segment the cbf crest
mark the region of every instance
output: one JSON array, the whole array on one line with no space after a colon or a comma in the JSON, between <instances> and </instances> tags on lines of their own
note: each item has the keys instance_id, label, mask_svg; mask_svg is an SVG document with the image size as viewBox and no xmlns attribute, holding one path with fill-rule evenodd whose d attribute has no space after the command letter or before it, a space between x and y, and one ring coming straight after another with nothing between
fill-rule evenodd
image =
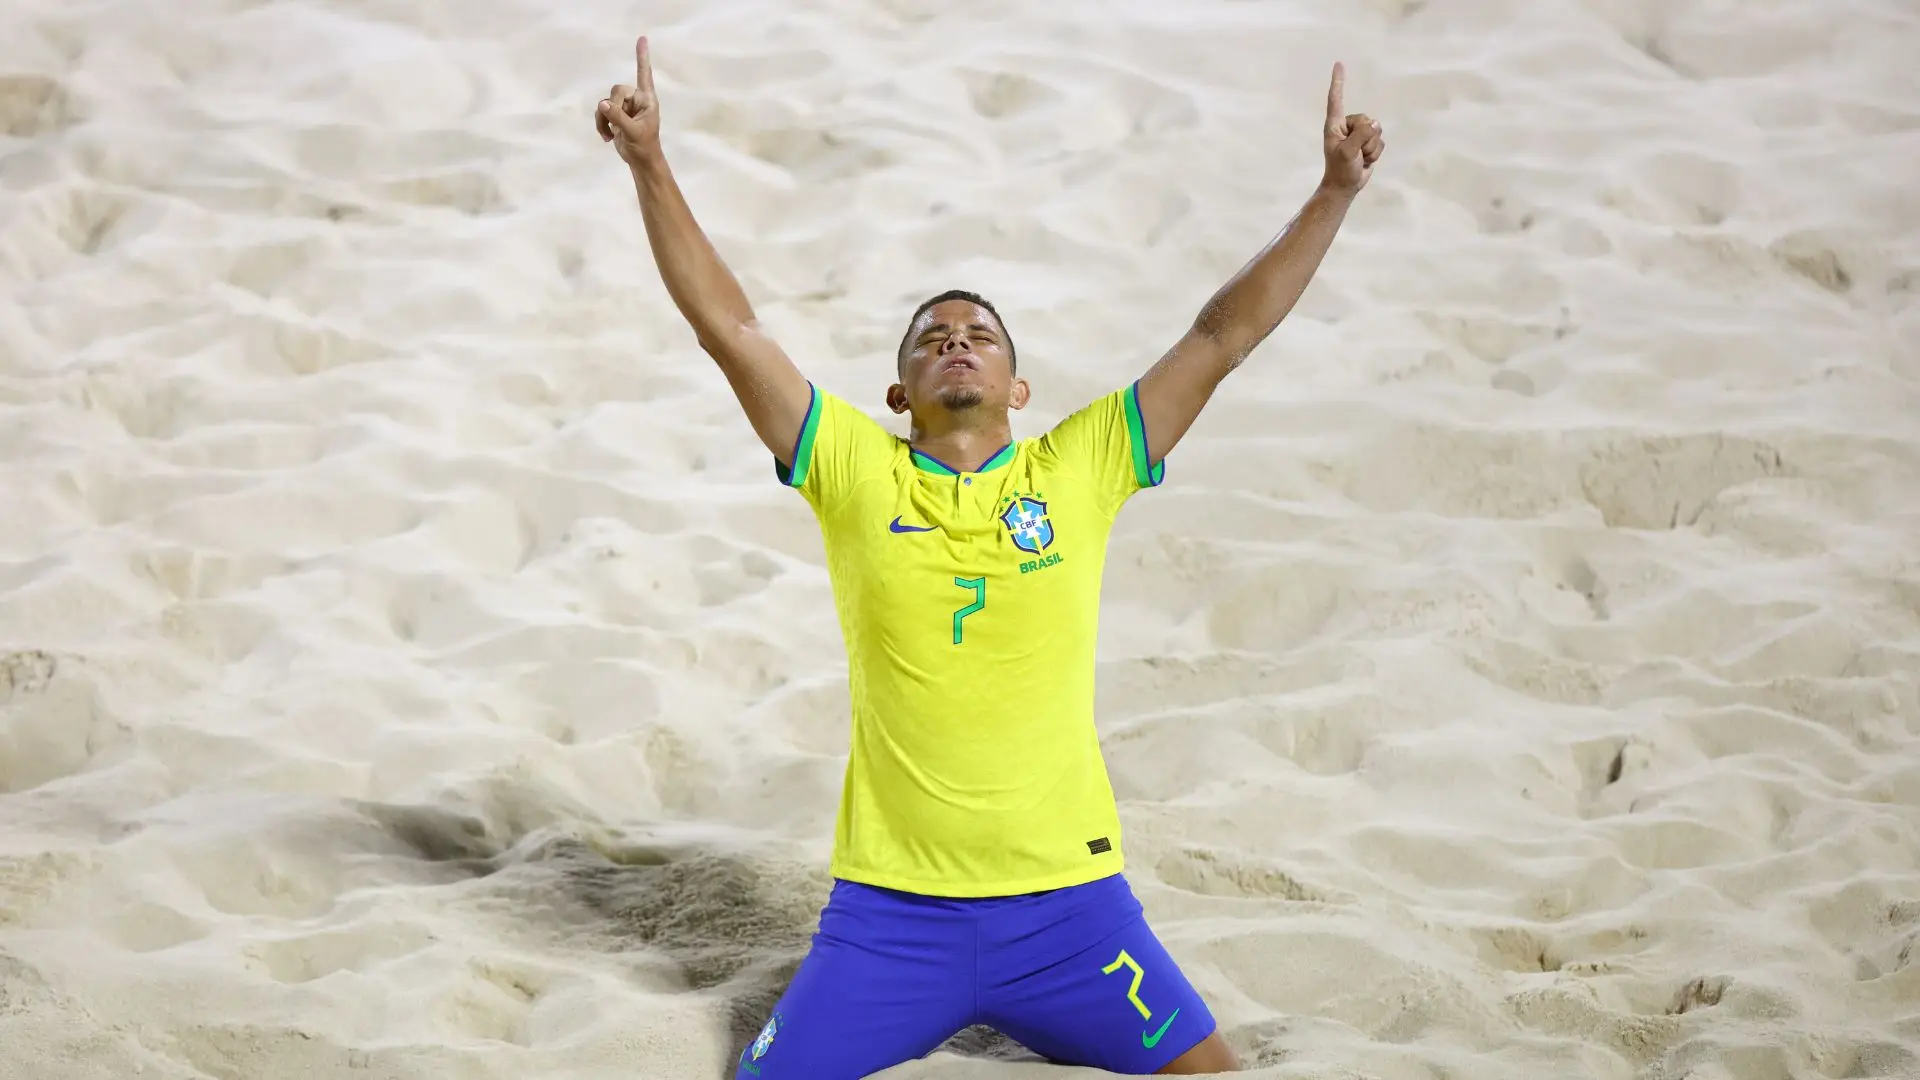
<instances>
[{"instance_id":1,"label":"cbf crest","mask_svg":"<svg viewBox=\"0 0 1920 1080\"><path fill-rule=\"evenodd\" d=\"M1014 545L1022 551L1033 554L1039 554L1049 547L1055 538L1054 528L1048 515L1047 503L1038 495L1028 495L1016 492L1004 500L1000 519L1005 526Z\"/></svg>"},{"instance_id":2,"label":"cbf crest","mask_svg":"<svg viewBox=\"0 0 1920 1080\"><path fill-rule=\"evenodd\" d=\"M775 1013L768 1020L752 1043L742 1053L743 1063L747 1071L757 1075L759 1071L757 1064L771 1049L782 1024L782 1019L779 1013Z\"/></svg>"}]
</instances>

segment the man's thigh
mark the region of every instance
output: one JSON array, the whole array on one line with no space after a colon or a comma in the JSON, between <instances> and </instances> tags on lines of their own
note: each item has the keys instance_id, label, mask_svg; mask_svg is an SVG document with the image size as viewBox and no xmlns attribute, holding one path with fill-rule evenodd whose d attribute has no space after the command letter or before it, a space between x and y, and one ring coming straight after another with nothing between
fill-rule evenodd
<instances>
[{"instance_id":1,"label":"man's thigh","mask_svg":"<svg viewBox=\"0 0 1920 1080\"><path fill-rule=\"evenodd\" d=\"M897 901L891 894L843 882L836 885L806 957L754 1041L743 1050L736 1069L736 1080L855 1080L929 1053L966 1024L972 1003L973 939L970 927Z\"/></svg>"},{"instance_id":2,"label":"man's thigh","mask_svg":"<svg viewBox=\"0 0 1920 1080\"><path fill-rule=\"evenodd\" d=\"M1149 927L1122 878L1091 885L1070 916L1031 927L1016 940L1000 944L982 965L990 965L991 979L983 986L985 1022L1055 1063L1097 1067L1117 1074L1152 1075L1203 1041L1217 1027L1210 1010Z\"/></svg>"}]
</instances>

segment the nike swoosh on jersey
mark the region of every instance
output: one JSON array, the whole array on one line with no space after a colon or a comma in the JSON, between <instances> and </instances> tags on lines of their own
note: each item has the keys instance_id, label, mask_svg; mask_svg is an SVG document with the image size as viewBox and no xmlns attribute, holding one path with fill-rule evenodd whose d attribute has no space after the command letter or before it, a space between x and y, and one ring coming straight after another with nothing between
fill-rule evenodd
<instances>
[{"instance_id":1,"label":"nike swoosh on jersey","mask_svg":"<svg viewBox=\"0 0 1920 1080\"><path fill-rule=\"evenodd\" d=\"M1143 1048L1153 1049L1166 1033L1181 1010L1176 1008L1159 1029L1150 1036L1143 1031L1142 1036Z\"/></svg>"},{"instance_id":2,"label":"nike swoosh on jersey","mask_svg":"<svg viewBox=\"0 0 1920 1080\"><path fill-rule=\"evenodd\" d=\"M934 526L919 526L903 525L901 516L897 516L889 525L890 531L896 533L915 533L933 531Z\"/></svg>"}]
</instances>

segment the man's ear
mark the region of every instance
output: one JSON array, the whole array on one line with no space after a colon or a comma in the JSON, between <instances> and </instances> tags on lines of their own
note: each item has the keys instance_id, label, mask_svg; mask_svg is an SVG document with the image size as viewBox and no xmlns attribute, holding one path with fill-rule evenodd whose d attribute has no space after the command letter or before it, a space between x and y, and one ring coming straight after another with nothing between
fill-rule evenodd
<instances>
[{"instance_id":1,"label":"man's ear","mask_svg":"<svg viewBox=\"0 0 1920 1080\"><path fill-rule=\"evenodd\" d=\"M1016 377L1012 382L1010 387L1009 400L1010 407L1017 410L1022 409L1027 405L1030 399L1030 387L1025 379Z\"/></svg>"},{"instance_id":2,"label":"man's ear","mask_svg":"<svg viewBox=\"0 0 1920 1080\"><path fill-rule=\"evenodd\" d=\"M898 382L889 387L886 393L886 402L895 414L902 414L908 412L909 406L904 386Z\"/></svg>"}]
</instances>

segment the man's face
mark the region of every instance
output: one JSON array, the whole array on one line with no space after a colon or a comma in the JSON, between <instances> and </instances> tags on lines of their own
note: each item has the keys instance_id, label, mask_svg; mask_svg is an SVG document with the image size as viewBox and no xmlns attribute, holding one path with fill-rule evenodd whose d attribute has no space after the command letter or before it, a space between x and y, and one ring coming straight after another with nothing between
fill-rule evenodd
<instances>
[{"instance_id":1,"label":"man's face","mask_svg":"<svg viewBox=\"0 0 1920 1080\"><path fill-rule=\"evenodd\" d=\"M1014 376L1005 332L994 314L967 300L949 300L927 309L914 324L905 355L900 364L900 382L889 391L889 403L896 412L934 410L958 411L977 409L1004 410L1023 407L1027 397L1025 383Z\"/></svg>"}]
</instances>

